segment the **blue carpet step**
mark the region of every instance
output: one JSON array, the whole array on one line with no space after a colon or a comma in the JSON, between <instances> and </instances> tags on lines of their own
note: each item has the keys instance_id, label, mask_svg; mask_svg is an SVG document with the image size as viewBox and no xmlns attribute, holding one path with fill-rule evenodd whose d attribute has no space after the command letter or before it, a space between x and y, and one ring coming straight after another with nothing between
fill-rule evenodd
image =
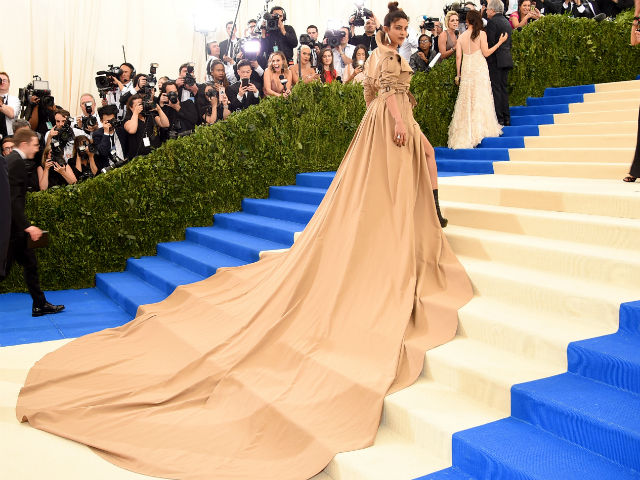
<instances>
[{"instance_id":1,"label":"blue carpet step","mask_svg":"<svg viewBox=\"0 0 640 480\"><path fill-rule=\"evenodd\" d=\"M460 149L452 149L441 147L436 147L435 152L436 160L446 159L477 160L504 161L509 161L509 154L508 149L504 148Z\"/></svg>"},{"instance_id":2,"label":"blue carpet step","mask_svg":"<svg viewBox=\"0 0 640 480\"><path fill-rule=\"evenodd\" d=\"M226 267L234 267L244 265L248 261L233 257L209 248L203 245L189 241L182 241L180 242L170 242L158 244L157 249L158 255L186 268L205 277L213 275L219 268Z\"/></svg>"},{"instance_id":3,"label":"blue carpet step","mask_svg":"<svg viewBox=\"0 0 640 480\"><path fill-rule=\"evenodd\" d=\"M511 126L539 125L554 124L555 120L553 114L544 114L542 115L535 115L513 116L511 119Z\"/></svg>"},{"instance_id":4,"label":"blue carpet step","mask_svg":"<svg viewBox=\"0 0 640 480\"><path fill-rule=\"evenodd\" d=\"M460 470L455 467L449 467L449 468L424 476L418 478L413 480L476 480L475 478L470 476L464 472Z\"/></svg>"},{"instance_id":5,"label":"blue carpet step","mask_svg":"<svg viewBox=\"0 0 640 480\"><path fill-rule=\"evenodd\" d=\"M289 248L293 242L287 244L272 241L213 226L214 227L197 227L187 228L186 235L187 240L203 245L227 255L241 259L251 263L259 260L259 255L261 251L282 249Z\"/></svg>"},{"instance_id":6,"label":"blue carpet step","mask_svg":"<svg viewBox=\"0 0 640 480\"><path fill-rule=\"evenodd\" d=\"M640 335L640 301L631 302L623 303L620 308L620 331L632 334Z\"/></svg>"},{"instance_id":7,"label":"blue carpet step","mask_svg":"<svg viewBox=\"0 0 640 480\"><path fill-rule=\"evenodd\" d=\"M204 276L184 268L173 262L165 258L157 257L144 257L137 259L128 259L126 271L133 273L141 278L146 282L159 289L167 295L171 294L177 286L193 283L203 280Z\"/></svg>"},{"instance_id":8,"label":"blue carpet step","mask_svg":"<svg viewBox=\"0 0 640 480\"><path fill-rule=\"evenodd\" d=\"M498 148L502 149L507 148L524 148L525 146L524 137L520 136L504 136L502 137L488 137L484 138L477 148Z\"/></svg>"},{"instance_id":9,"label":"blue carpet step","mask_svg":"<svg viewBox=\"0 0 640 480\"><path fill-rule=\"evenodd\" d=\"M640 395L640 335L623 332L601 337L571 343L568 348L568 371ZM640 407L636 411L640 413Z\"/></svg>"},{"instance_id":10,"label":"blue carpet step","mask_svg":"<svg viewBox=\"0 0 640 480\"><path fill-rule=\"evenodd\" d=\"M578 93L579 94L558 95L543 97L528 97L526 101L527 106L533 106L550 105L559 104L584 103L584 94Z\"/></svg>"},{"instance_id":11,"label":"blue carpet step","mask_svg":"<svg viewBox=\"0 0 640 480\"><path fill-rule=\"evenodd\" d=\"M503 127L502 138L506 137L510 137L539 136L539 129L538 125L523 125L515 126L514 125Z\"/></svg>"},{"instance_id":12,"label":"blue carpet step","mask_svg":"<svg viewBox=\"0 0 640 480\"><path fill-rule=\"evenodd\" d=\"M313 172L311 173L304 173L296 175L296 185L301 186L316 188L328 188L335 175L335 172Z\"/></svg>"},{"instance_id":13,"label":"blue carpet step","mask_svg":"<svg viewBox=\"0 0 640 480\"><path fill-rule=\"evenodd\" d=\"M443 177L445 176L446 171L453 171L457 170L466 172L468 174L493 174L494 172L493 161L471 160L467 161L465 160L444 159L436 161L438 172L438 176Z\"/></svg>"},{"instance_id":14,"label":"blue carpet step","mask_svg":"<svg viewBox=\"0 0 640 480\"><path fill-rule=\"evenodd\" d=\"M523 421L511 417L453 434L452 447L453 464L460 470L479 480L511 479L528 480L640 480L640 473L624 467L568 441L551 434ZM433 480L428 474L424 479Z\"/></svg>"},{"instance_id":15,"label":"blue carpet step","mask_svg":"<svg viewBox=\"0 0 640 480\"><path fill-rule=\"evenodd\" d=\"M269 192L269 199L281 200L298 203L305 203L315 205L319 205L326 194L327 188L318 188L295 186L279 186L277 187L270 187Z\"/></svg>"},{"instance_id":16,"label":"blue carpet step","mask_svg":"<svg viewBox=\"0 0 640 480\"><path fill-rule=\"evenodd\" d=\"M575 86L565 87L550 87L545 89L544 93L544 97L559 96L582 94L595 93L595 84L590 84L588 85Z\"/></svg>"},{"instance_id":17,"label":"blue carpet step","mask_svg":"<svg viewBox=\"0 0 640 480\"><path fill-rule=\"evenodd\" d=\"M300 232L307 226L303 223L294 222L268 217L250 214L245 212L235 212L237 213L217 214L214 217L214 225L241 233L285 244L292 244L294 240L294 236L296 232Z\"/></svg>"},{"instance_id":18,"label":"blue carpet step","mask_svg":"<svg viewBox=\"0 0 640 480\"><path fill-rule=\"evenodd\" d=\"M297 223L307 224L312 217L316 210L316 205L307 204L271 199L244 199L242 203L242 210L246 213L279 219Z\"/></svg>"},{"instance_id":19,"label":"blue carpet step","mask_svg":"<svg viewBox=\"0 0 640 480\"><path fill-rule=\"evenodd\" d=\"M513 417L543 429L552 434L576 444L630 469L640 471L640 416L631 412L640 412L640 396L572 373L567 373L514 386L511 391L512 401L511 413Z\"/></svg>"},{"instance_id":20,"label":"blue carpet step","mask_svg":"<svg viewBox=\"0 0 640 480\"><path fill-rule=\"evenodd\" d=\"M536 106L518 106L510 107L510 113L512 118L518 116L535 115L556 114L565 113L569 113L569 104L561 104L540 105Z\"/></svg>"},{"instance_id":21,"label":"blue carpet step","mask_svg":"<svg viewBox=\"0 0 640 480\"><path fill-rule=\"evenodd\" d=\"M135 316L138 306L145 304L158 302L166 298L167 294L163 291L149 284L133 273L125 271L126 272L119 272L96 274L96 287L106 294L125 310L131 317Z\"/></svg>"}]
</instances>

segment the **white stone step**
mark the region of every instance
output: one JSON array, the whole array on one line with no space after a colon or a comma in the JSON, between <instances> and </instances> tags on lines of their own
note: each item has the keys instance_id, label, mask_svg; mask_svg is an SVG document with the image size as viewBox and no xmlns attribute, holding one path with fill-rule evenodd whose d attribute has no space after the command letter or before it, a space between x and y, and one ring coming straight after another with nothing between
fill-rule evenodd
<instances>
[{"instance_id":1,"label":"white stone step","mask_svg":"<svg viewBox=\"0 0 640 480\"><path fill-rule=\"evenodd\" d=\"M635 148L637 138L635 132L626 134L604 135L593 136L591 135L567 135L547 136L525 137L525 148L557 148L561 149L568 148L603 148L616 147Z\"/></svg>"},{"instance_id":2,"label":"white stone step","mask_svg":"<svg viewBox=\"0 0 640 480\"><path fill-rule=\"evenodd\" d=\"M627 80L629 81L610 82L606 83L596 84L595 87L596 93L608 92L621 91L627 91L640 90L640 81L636 80Z\"/></svg>"},{"instance_id":3,"label":"white stone step","mask_svg":"<svg viewBox=\"0 0 640 480\"><path fill-rule=\"evenodd\" d=\"M592 122L597 123L605 122L628 121L637 121L638 117L638 108L629 107L631 108L619 110L613 110L601 112L590 112L554 114L554 124L579 124Z\"/></svg>"},{"instance_id":4,"label":"white stone step","mask_svg":"<svg viewBox=\"0 0 640 480\"><path fill-rule=\"evenodd\" d=\"M567 347L570 342L610 334L617 330L616 326L607 326L569 319L551 312L532 312L525 308L518 308L511 304L491 298L476 296L469 303L459 310L459 319L458 336L470 338L496 348L522 356L532 362L542 361L556 366L562 370L567 368Z\"/></svg>"},{"instance_id":5,"label":"white stone step","mask_svg":"<svg viewBox=\"0 0 640 480\"><path fill-rule=\"evenodd\" d=\"M598 112L618 111L620 110L635 109L637 114L638 107L640 104L640 99L634 98L627 98L623 99L611 100L600 101L602 100L584 102L582 103L574 103L569 105L569 113Z\"/></svg>"},{"instance_id":6,"label":"white stone step","mask_svg":"<svg viewBox=\"0 0 640 480\"><path fill-rule=\"evenodd\" d=\"M590 148L541 148L509 149L509 158L511 162L527 161L528 162L569 162L606 164L613 163L623 163L630 165L633 159L635 151L635 147L626 147L608 146L610 147Z\"/></svg>"},{"instance_id":7,"label":"white stone step","mask_svg":"<svg viewBox=\"0 0 640 480\"><path fill-rule=\"evenodd\" d=\"M493 231L527 235L563 241L570 241L583 244L640 251L640 222L634 219L620 218L574 213L560 212L501 206L450 201L441 197L440 203L444 214L449 220L450 227L456 225L493 230ZM451 231L449 226L444 233Z\"/></svg>"},{"instance_id":8,"label":"white stone step","mask_svg":"<svg viewBox=\"0 0 640 480\"><path fill-rule=\"evenodd\" d=\"M538 127L540 137L553 136L562 136L566 135L585 136L593 136L598 137L607 135L628 134L637 135L637 119L623 121L613 121L605 122L597 121L586 123L564 124L541 125Z\"/></svg>"},{"instance_id":9,"label":"white stone step","mask_svg":"<svg viewBox=\"0 0 640 480\"><path fill-rule=\"evenodd\" d=\"M618 180L623 178L629 170L629 162L617 163L590 163L566 162L516 161L518 162L494 162L494 173L502 175L535 176L542 177L556 177L577 178Z\"/></svg>"},{"instance_id":10,"label":"white stone step","mask_svg":"<svg viewBox=\"0 0 640 480\"><path fill-rule=\"evenodd\" d=\"M451 460L451 437L456 432L503 418L503 412L493 409L470 397L441 384L421 376L414 384L385 398L382 424L390 428L415 444L450 464Z\"/></svg>"},{"instance_id":11,"label":"white stone step","mask_svg":"<svg viewBox=\"0 0 640 480\"><path fill-rule=\"evenodd\" d=\"M568 241L545 239L538 237L452 225L446 231L447 237L456 254L488 261L509 264L555 274L559 274L630 289L635 285L638 296L640 299L640 255L637 251L583 244Z\"/></svg>"},{"instance_id":12,"label":"white stone step","mask_svg":"<svg viewBox=\"0 0 640 480\"><path fill-rule=\"evenodd\" d=\"M391 479L410 480L450 466L449 462L435 457L425 450L420 448L386 426L381 425L379 429L373 446L359 450L337 454L323 471L334 480L387 480Z\"/></svg>"},{"instance_id":13,"label":"white stone step","mask_svg":"<svg viewBox=\"0 0 640 480\"><path fill-rule=\"evenodd\" d=\"M589 102L612 101L621 100L625 100L640 101L640 89L633 89L629 90L623 90L604 92L584 94L583 99L585 103Z\"/></svg>"},{"instance_id":14,"label":"white stone step","mask_svg":"<svg viewBox=\"0 0 640 480\"><path fill-rule=\"evenodd\" d=\"M510 416L510 390L512 385L561 373L563 368L542 362L532 362L528 359L469 338L457 336L452 341L427 352L423 373L424 377L449 387L473 398L504 416Z\"/></svg>"},{"instance_id":15,"label":"white stone step","mask_svg":"<svg viewBox=\"0 0 640 480\"><path fill-rule=\"evenodd\" d=\"M578 213L636 219L640 218L640 184L631 184L620 181L598 179L542 177L538 176L504 175L487 175L439 178L440 197L444 200L470 203L494 205L551 211Z\"/></svg>"},{"instance_id":16,"label":"white stone step","mask_svg":"<svg viewBox=\"0 0 640 480\"><path fill-rule=\"evenodd\" d=\"M544 272L522 267L483 260L459 255L459 259L465 268L472 282L475 294L509 304L536 314L552 314L582 322L591 322L594 326L609 329L618 327L620 303L638 300L637 286L627 289L598 282L587 281L583 279Z\"/></svg>"}]
</instances>

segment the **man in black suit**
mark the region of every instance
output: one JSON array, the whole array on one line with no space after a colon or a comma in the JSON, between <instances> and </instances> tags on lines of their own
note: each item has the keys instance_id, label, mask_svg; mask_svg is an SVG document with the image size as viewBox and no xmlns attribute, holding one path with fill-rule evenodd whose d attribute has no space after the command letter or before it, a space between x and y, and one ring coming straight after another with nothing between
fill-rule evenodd
<instances>
[{"instance_id":1,"label":"man in black suit","mask_svg":"<svg viewBox=\"0 0 640 480\"><path fill-rule=\"evenodd\" d=\"M497 44L500 37L503 33L507 33L509 38L491 55L487 59L488 68L491 82L496 114L499 123L504 126L510 125L510 118L509 101L507 89L509 71L513 68L513 62L511 52L511 47L512 43L511 36L512 28L508 21L503 15L504 7L502 0L490 0L486 9L488 20L486 28L487 41L490 48Z\"/></svg>"},{"instance_id":2,"label":"man in black suit","mask_svg":"<svg viewBox=\"0 0 640 480\"><path fill-rule=\"evenodd\" d=\"M17 261L23 268L25 281L32 299L32 316L36 317L48 314L59 313L64 309L64 305L53 305L48 303L43 292L40 287L36 256L33 250L27 247L27 234L33 242L39 240L43 233L38 227L31 225L25 216L26 179L27 175L25 161L33 158L39 149L39 143L37 135L33 130L24 128L14 134L14 148L7 158L8 174L11 208L11 222L9 246L7 256L5 276L9 274L13 261Z\"/></svg>"},{"instance_id":3,"label":"man in black suit","mask_svg":"<svg viewBox=\"0 0 640 480\"><path fill-rule=\"evenodd\" d=\"M127 150L128 144L128 136L122 125L114 129L111 123L117 121L118 110L115 105L107 105L98 109L98 113L100 117L103 127L96 130L93 134L93 143L96 147L98 152L98 157L97 161L99 171L114 164L120 164L129 159Z\"/></svg>"},{"instance_id":4,"label":"man in black suit","mask_svg":"<svg viewBox=\"0 0 640 480\"><path fill-rule=\"evenodd\" d=\"M238 74L241 80L230 86L228 95L230 102L230 108L232 112L243 110L252 105L257 105L260 101L260 93L261 89L252 81L252 75L253 71L250 62L246 60L241 60L238 64Z\"/></svg>"}]
</instances>

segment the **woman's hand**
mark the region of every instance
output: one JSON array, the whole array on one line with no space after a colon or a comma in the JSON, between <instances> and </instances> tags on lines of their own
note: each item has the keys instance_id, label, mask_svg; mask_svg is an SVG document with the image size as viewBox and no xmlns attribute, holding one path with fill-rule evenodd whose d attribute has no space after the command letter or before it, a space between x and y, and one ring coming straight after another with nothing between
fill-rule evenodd
<instances>
[{"instance_id":1,"label":"woman's hand","mask_svg":"<svg viewBox=\"0 0 640 480\"><path fill-rule=\"evenodd\" d=\"M143 109L143 106L140 102L133 107L133 115L136 116L140 115L142 113Z\"/></svg>"},{"instance_id":2,"label":"woman's hand","mask_svg":"<svg viewBox=\"0 0 640 480\"><path fill-rule=\"evenodd\" d=\"M53 161L52 160L48 160L45 162L44 171L47 172L53 166L55 171L55 166Z\"/></svg>"},{"instance_id":3,"label":"woman's hand","mask_svg":"<svg viewBox=\"0 0 640 480\"><path fill-rule=\"evenodd\" d=\"M407 137L407 131L404 122L401 120L395 122L394 137L394 142L398 147L406 145Z\"/></svg>"},{"instance_id":4,"label":"woman's hand","mask_svg":"<svg viewBox=\"0 0 640 480\"><path fill-rule=\"evenodd\" d=\"M457 75L454 80L454 81L457 87L458 86L460 85L461 77L460 75Z\"/></svg>"},{"instance_id":5,"label":"woman's hand","mask_svg":"<svg viewBox=\"0 0 640 480\"><path fill-rule=\"evenodd\" d=\"M506 42L509 37L507 33L505 32L500 35L498 42L500 44L504 44L502 43Z\"/></svg>"},{"instance_id":6,"label":"woman's hand","mask_svg":"<svg viewBox=\"0 0 640 480\"><path fill-rule=\"evenodd\" d=\"M61 166L59 163L55 162L53 165L54 171L62 175L63 174L65 170L65 166Z\"/></svg>"}]
</instances>

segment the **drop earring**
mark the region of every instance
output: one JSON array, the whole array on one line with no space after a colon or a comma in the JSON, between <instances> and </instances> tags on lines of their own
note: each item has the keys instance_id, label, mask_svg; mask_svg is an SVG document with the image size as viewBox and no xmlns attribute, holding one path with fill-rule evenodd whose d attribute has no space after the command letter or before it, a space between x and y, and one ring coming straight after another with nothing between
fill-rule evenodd
<instances>
[{"instance_id":1,"label":"drop earring","mask_svg":"<svg viewBox=\"0 0 640 480\"><path fill-rule=\"evenodd\" d=\"M387 44L389 44L390 46L391 42L390 38L388 34L388 33L385 33L386 40Z\"/></svg>"}]
</instances>

